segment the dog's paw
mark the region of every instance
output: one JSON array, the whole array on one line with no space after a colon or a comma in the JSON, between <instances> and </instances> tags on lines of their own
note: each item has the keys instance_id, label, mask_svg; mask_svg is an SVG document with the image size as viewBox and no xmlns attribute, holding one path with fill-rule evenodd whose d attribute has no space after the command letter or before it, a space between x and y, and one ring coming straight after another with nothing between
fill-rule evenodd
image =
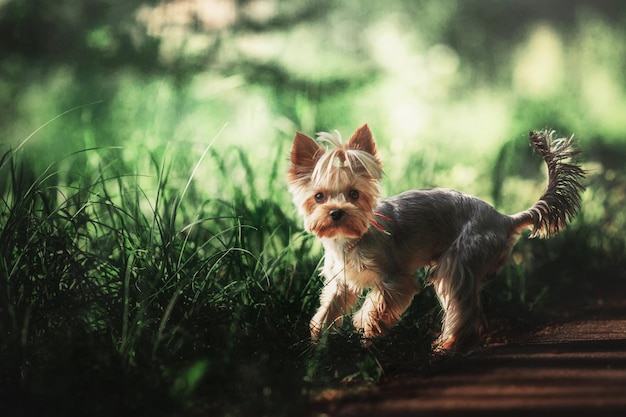
<instances>
[{"instance_id":1,"label":"dog's paw","mask_svg":"<svg viewBox=\"0 0 626 417\"><path fill-rule=\"evenodd\" d=\"M440 356L450 357L458 355L467 355L479 350L482 346L480 342L481 338L477 337L459 339L453 336L444 340L438 339L433 345L433 354Z\"/></svg>"},{"instance_id":2,"label":"dog's paw","mask_svg":"<svg viewBox=\"0 0 626 417\"><path fill-rule=\"evenodd\" d=\"M358 318L356 316L353 321L353 324L357 332L359 332L364 340L369 340L381 337L385 335L386 331L385 327L379 321L368 315L365 318L362 316Z\"/></svg>"}]
</instances>

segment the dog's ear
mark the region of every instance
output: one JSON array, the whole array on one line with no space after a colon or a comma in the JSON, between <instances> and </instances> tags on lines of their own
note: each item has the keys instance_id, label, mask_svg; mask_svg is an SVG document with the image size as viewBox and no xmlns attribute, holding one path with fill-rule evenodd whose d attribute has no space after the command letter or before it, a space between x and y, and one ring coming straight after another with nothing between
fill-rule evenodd
<instances>
[{"instance_id":1,"label":"dog's ear","mask_svg":"<svg viewBox=\"0 0 626 417\"><path fill-rule=\"evenodd\" d=\"M372 134L367 124L364 125L357 129L350 139L348 143L348 148L358 150L364 151L376 157L377 152L376 145L373 139Z\"/></svg>"},{"instance_id":2,"label":"dog's ear","mask_svg":"<svg viewBox=\"0 0 626 417\"><path fill-rule=\"evenodd\" d=\"M324 149L320 146L311 138L299 132L297 132L294 138L293 147L291 153L291 163L295 165L314 165L321 154L323 153Z\"/></svg>"},{"instance_id":3,"label":"dog's ear","mask_svg":"<svg viewBox=\"0 0 626 417\"><path fill-rule=\"evenodd\" d=\"M313 170L319 158L324 152L324 148L320 146L311 138L299 132L297 132L294 138L293 146L290 157L291 163L289 170L290 179L295 179L304 174L310 174Z\"/></svg>"}]
</instances>

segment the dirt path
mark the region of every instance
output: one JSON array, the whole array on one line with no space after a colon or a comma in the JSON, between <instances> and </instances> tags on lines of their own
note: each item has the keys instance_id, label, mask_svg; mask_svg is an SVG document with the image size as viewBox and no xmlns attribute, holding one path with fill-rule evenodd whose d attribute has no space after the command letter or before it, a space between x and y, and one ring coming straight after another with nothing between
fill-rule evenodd
<instances>
[{"instance_id":1,"label":"dirt path","mask_svg":"<svg viewBox=\"0 0 626 417\"><path fill-rule=\"evenodd\" d=\"M583 309L578 317L558 324L547 325L539 330L520 336L517 342L491 346L470 356L453 358L418 374L397 376L363 394L324 404L324 413L329 416L422 416L515 415L550 416L561 415L626 416L626 292L622 286L602 289L602 294L591 297L591 308Z\"/></svg>"}]
</instances>

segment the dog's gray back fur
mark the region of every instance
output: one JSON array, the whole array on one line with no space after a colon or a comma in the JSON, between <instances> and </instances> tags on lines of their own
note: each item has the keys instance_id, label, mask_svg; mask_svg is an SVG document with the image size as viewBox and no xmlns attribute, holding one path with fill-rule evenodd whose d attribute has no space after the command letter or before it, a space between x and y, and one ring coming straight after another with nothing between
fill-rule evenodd
<instances>
[{"instance_id":1,"label":"dog's gray back fur","mask_svg":"<svg viewBox=\"0 0 626 417\"><path fill-rule=\"evenodd\" d=\"M441 255L461 237L467 235L468 239L479 238L486 254L492 254L491 248L507 248L508 232L513 224L510 217L499 213L490 205L475 197L452 190L444 189L424 189L408 191L399 195L381 200L376 212L380 215L374 218L383 230L372 226L359 243L359 251L367 258L376 258L373 264L387 273L412 273L420 267L429 265L434 266Z\"/></svg>"}]
</instances>

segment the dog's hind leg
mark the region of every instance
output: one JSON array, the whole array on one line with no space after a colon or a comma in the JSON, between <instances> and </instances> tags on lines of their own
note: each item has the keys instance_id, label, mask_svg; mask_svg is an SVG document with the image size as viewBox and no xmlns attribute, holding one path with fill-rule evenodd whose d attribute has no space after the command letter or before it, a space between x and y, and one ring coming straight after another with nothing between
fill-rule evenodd
<instances>
[{"instance_id":1,"label":"dog's hind leg","mask_svg":"<svg viewBox=\"0 0 626 417\"><path fill-rule=\"evenodd\" d=\"M489 264L494 261L488 256L491 252L489 248L493 242L481 241L481 235L466 234L459 237L453 244L441 257L430 275L443 310L442 329L441 334L436 344L438 349L447 351L468 352L478 347L480 340L480 328L484 321L480 299L480 291L485 273L491 269Z\"/></svg>"}]
</instances>

